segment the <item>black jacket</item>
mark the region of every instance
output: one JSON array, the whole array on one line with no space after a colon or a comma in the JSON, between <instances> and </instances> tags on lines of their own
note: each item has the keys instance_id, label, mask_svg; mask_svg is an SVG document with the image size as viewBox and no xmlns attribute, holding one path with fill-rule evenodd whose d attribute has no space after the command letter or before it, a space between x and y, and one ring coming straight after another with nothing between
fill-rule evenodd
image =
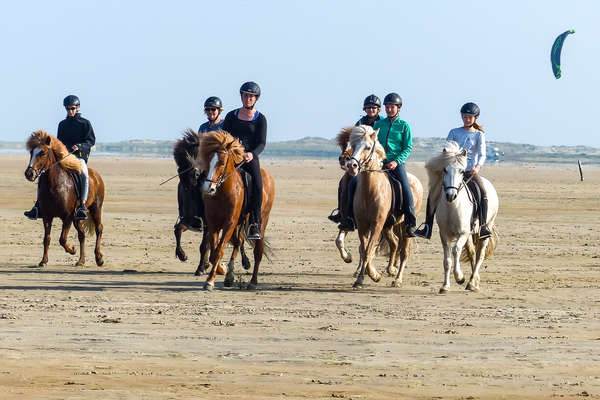
<instances>
[{"instance_id":1,"label":"black jacket","mask_svg":"<svg viewBox=\"0 0 600 400\"><path fill-rule=\"evenodd\" d=\"M222 129L228 132L233 136L239 139L245 148L246 152L251 152L255 158L264 150L266 144L267 126L267 122L265 116L261 113L257 111L257 117L252 121L244 121L239 119L236 114L236 109L227 114L223 123Z\"/></svg>"},{"instance_id":2,"label":"black jacket","mask_svg":"<svg viewBox=\"0 0 600 400\"><path fill-rule=\"evenodd\" d=\"M68 117L60 122L58 126L57 137L67 148L70 153L73 145L77 145L79 149L73 153L76 156L83 159L87 162L91 148L95 143L95 135L92 127L90 121L82 117L80 113L76 113L74 117Z\"/></svg>"}]
</instances>

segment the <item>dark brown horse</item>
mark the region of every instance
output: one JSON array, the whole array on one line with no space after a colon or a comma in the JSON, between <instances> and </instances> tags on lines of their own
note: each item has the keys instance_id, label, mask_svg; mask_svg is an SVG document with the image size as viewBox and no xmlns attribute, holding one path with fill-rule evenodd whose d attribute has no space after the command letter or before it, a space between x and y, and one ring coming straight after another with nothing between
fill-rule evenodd
<instances>
[{"instance_id":1,"label":"dark brown horse","mask_svg":"<svg viewBox=\"0 0 600 400\"><path fill-rule=\"evenodd\" d=\"M72 222L77 231L80 245L80 257L76 264L82 267L85 263L85 232L91 233L94 229L96 234L95 253L95 259L98 266L103 265L103 256L100 246L103 228L102 221L102 208L104 197L104 184L102 178L94 169L88 168L89 174L89 195L86 205L89 211L89 219L82 221L74 221L74 211L78 201L75 187L71 173L76 172L81 172L81 165L76 156L70 154L64 145L56 138L43 131L36 131L31 135L26 144L27 149L31 152L29 164L25 171L25 177L32 182L39 178L38 189L39 210L44 226L44 250L42 259L38 265L42 267L47 265L48 259L48 249L53 218L57 217L62 220L62 230L59 241L64 250L71 254L75 254L75 248L67 243L67 236Z\"/></svg>"},{"instance_id":2,"label":"dark brown horse","mask_svg":"<svg viewBox=\"0 0 600 400\"><path fill-rule=\"evenodd\" d=\"M174 145L173 156L178 168L180 182L178 186L178 201L180 205L180 215L174 227L174 233L176 241L175 255L182 262L187 261L187 256L181 245L181 234L188 230L199 232L197 219L202 218L205 226L206 222L204 216L203 208L202 195L202 183L199 179L202 175L200 169L192 162L197 158L200 142L200 135L190 128L184 132L183 138L176 141ZM241 251L243 268L250 269L250 262L244 250L244 239L241 229L236 229L230 241L234 248L228 267L233 271L234 255ZM199 276L209 268L207 247L208 247L207 235L204 234L199 248L200 252L200 260L194 275Z\"/></svg>"},{"instance_id":3,"label":"dark brown horse","mask_svg":"<svg viewBox=\"0 0 600 400\"><path fill-rule=\"evenodd\" d=\"M207 290L213 290L216 274L227 274L225 285L233 285L233 264L228 268L220 264L226 244L237 229L242 229L241 233L245 232L247 221L246 215L242 215L242 210L244 199L244 186L240 172L238 168L243 160L244 148L240 142L228 133L224 131L214 131L202 135L198 160L200 169L207 172L207 178L203 186L203 197L205 205L206 223L206 235L209 242L211 251L209 259L212 267L204 287ZM246 288L251 289L256 288L258 271L265 247L264 235L274 198L274 182L270 174L262 168L261 173L263 181L263 197L261 213L262 224L261 229L261 239L253 241L254 249L254 264L253 275Z\"/></svg>"}]
</instances>

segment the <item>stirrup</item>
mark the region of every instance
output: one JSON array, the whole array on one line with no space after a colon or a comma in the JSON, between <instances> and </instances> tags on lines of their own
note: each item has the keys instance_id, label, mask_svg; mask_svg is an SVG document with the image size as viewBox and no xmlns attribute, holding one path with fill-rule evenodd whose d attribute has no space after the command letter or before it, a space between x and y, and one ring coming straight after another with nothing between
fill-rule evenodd
<instances>
[{"instance_id":1,"label":"stirrup","mask_svg":"<svg viewBox=\"0 0 600 400\"><path fill-rule=\"evenodd\" d=\"M87 213L87 209L85 206L81 206L76 209L74 219L77 220L85 220L88 218Z\"/></svg>"},{"instance_id":2,"label":"stirrup","mask_svg":"<svg viewBox=\"0 0 600 400\"><path fill-rule=\"evenodd\" d=\"M32 220L36 220L39 216L39 212L38 207L34 206L31 210L27 211L24 212L24 215L28 218Z\"/></svg>"},{"instance_id":3,"label":"stirrup","mask_svg":"<svg viewBox=\"0 0 600 400\"><path fill-rule=\"evenodd\" d=\"M481 240L486 239L492 236L492 233L487 226L487 224L481 226L479 232L479 239Z\"/></svg>"},{"instance_id":4,"label":"stirrup","mask_svg":"<svg viewBox=\"0 0 600 400\"><path fill-rule=\"evenodd\" d=\"M344 218L346 219L341 220L341 221L338 226L338 229L343 231L350 232L355 230L354 221L349 217Z\"/></svg>"},{"instance_id":5,"label":"stirrup","mask_svg":"<svg viewBox=\"0 0 600 400\"><path fill-rule=\"evenodd\" d=\"M340 223L341 221L341 214L339 208L335 208L330 214L327 218L331 221L335 223ZM337 210L337 214L333 214L336 212Z\"/></svg>"},{"instance_id":6,"label":"stirrup","mask_svg":"<svg viewBox=\"0 0 600 400\"><path fill-rule=\"evenodd\" d=\"M407 225L405 229L405 233L408 238L416 237L414 226L412 227Z\"/></svg>"},{"instance_id":7,"label":"stirrup","mask_svg":"<svg viewBox=\"0 0 600 400\"><path fill-rule=\"evenodd\" d=\"M415 236L426 239L430 239L431 237L432 231L430 225L424 222L420 225L419 225L418 229L414 231Z\"/></svg>"},{"instance_id":8,"label":"stirrup","mask_svg":"<svg viewBox=\"0 0 600 400\"><path fill-rule=\"evenodd\" d=\"M247 234L247 239L252 240L259 240L261 239L260 230L260 225L257 223L253 223L249 225L249 226Z\"/></svg>"}]
</instances>

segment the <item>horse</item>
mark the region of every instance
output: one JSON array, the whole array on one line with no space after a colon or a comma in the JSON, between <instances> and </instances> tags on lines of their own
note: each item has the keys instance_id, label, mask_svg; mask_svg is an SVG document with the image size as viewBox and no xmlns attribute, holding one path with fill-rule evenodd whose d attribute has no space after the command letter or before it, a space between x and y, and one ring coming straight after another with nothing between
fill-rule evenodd
<instances>
[{"instance_id":1,"label":"horse","mask_svg":"<svg viewBox=\"0 0 600 400\"><path fill-rule=\"evenodd\" d=\"M484 260L492 256L498 244L498 233L495 223L499 206L499 202L496 190L489 180L481 177L487 194L488 204L487 223L492 232L492 236L484 239L478 238L480 221L476 221L472 225L473 207L473 198L464 179L464 173L467 163L466 156L467 152L454 141L448 141L440 154L430 159L425 166L428 172L430 197L432 204L437 204L436 218L444 253L444 280L439 292L446 293L450 288L450 272L453 271L455 280L459 285L464 283L465 277L460 268L460 261L470 261L472 273L465 290L478 291L480 283L479 270Z\"/></svg>"},{"instance_id":2,"label":"horse","mask_svg":"<svg viewBox=\"0 0 600 400\"><path fill-rule=\"evenodd\" d=\"M176 141L174 145L173 153L174 159L178 168L180 181L178 185L178 200L180 204L199 205L203 206L198 200L198 196L202 196L202 186L203 180L199 181L202 175L201 169L197 168L194 162L198 155L198 151L200 144L200 135L191 129L187 129L184 133L183 138ZM179 216L174 226L174 234L176 242L175 254L178 259L183 262L187 261L187 256L181 245L181 237L182 233L188 230L199 233L202 229L197 226L195 221ZM230 242L235 249L231 256L241 252L243 266L246 270L250 268L250 262L244 250L244 237L241 229L236 228ZM194 275L199 276L209 268L207 247L208 249L207 235L203 234L201 243L199 247L200 255L200 260ZM193 214L199 214L204 226L207 223L203 213L191 206ZM231 257L228 265L233 269L234 257Z\"/></svg>"},{"instance_id":3,"label":"horse","mask_svg":"<svg viewBox=\"0 0 600 400\"><path fill-rule=\"evenodd\" d=\"M95 232L96 236L95 249L95 261L98 266L102 266L104 262L100 244L103 230L102 217L102 209L105 190L102 178L95 169L89 168L89 195L86 205L88 209L88 220L74 221L74 212L78 199L74 182L71 173L81 173L81 165L77 158L69 152L62 142L44 131L40 130L32 133L26 143L26 147L30 154L30 160L25 172L25 178L34 183L39 177L38 188L39 211L43 220L44 230L44 247L43 256L38 266L43 267L47 265L48 259L48 250L53 218L57 217L62 220L62 229L59 242L68 254L75 254L76 249L67 242L69 229L71 224L77 229L80 246L80 257L75 266L83 266L85 262L85 233Z\"/></svg>"},{"instance_id":4,"label":"horse","mask_svg":"<svg viewBox=\"0 0 600 400\"><path fill-rule=\"evenodd\" d=\"M221 262L225 246L237 229L243 235L248 224L247 215L242 214L244 199L244 186L241 173L239 169L243 162L244 148L240 141L225 131L220 130L204 133L201 138L199 152L196 159L198 168L208 173L203 185L203 195L206 219L205 234L210 245L210 254L209 261L212 266L204 286L204 290L213 290L216 274L226 274L225 286L233 285L234 276L233 263L224 268ZM254 267L252 277L246 289L255 289L258 284L257 278L259 266L266 248L269 249L264 236L273 202L275 186L272 176L265 170L261 168L261 174L263 182L263 197L261 213L261 239L251 241L254 247ZM232 259L236 256L232 252Z\"/></svg>"},{"instance_id":5,"label":"horse","mask_svg":"<svg viewBox=\"0 0 600 400\"><path fill-rule=\"evenodd\" d=\"M382 277L371 263L382 233L389 244L390 252L387 270L389 275L396 271L396 275L392 283L392 287L400 287L403 274L410 253L411 241L405 234L404 217L396 219L391 230L384 228L391 212L393 191L388 178L382 169L382 163L385 158L385 151L377 139L378 130L374 131L370 126L361 125L353 128L350 137L350 143L352 150L352 156L346 165L348 172L356 177L357 183L353 201L353 209L360 242L359 253L360 251L359 273L353 286L358 289L363 285L365 269L373 281L378 282ZM420 181L412 175L408 174L416 213L421 208L423 190ZM398 256L400 260L399 266L395 267Z\"/></svg>"}]
</instances>

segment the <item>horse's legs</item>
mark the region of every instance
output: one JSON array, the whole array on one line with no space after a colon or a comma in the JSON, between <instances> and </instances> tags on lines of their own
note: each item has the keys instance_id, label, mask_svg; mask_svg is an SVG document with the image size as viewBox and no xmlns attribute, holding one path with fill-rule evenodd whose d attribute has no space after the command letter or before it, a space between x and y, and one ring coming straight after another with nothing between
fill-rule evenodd
<instances>
[{"instance_id":1,"label":"horse's legs","mask_svg":"<svg viewBox=\"0 0 600 400\"><path fill-rule=\"evenodd\" d=\"M48 260L48 250L51 238L50 235L52 226L52 222L53 218L51 217L44 217L43 221L44 229L43 246L44 246L42 259L38 265L40 267L46 267Z\"/></svg>"},{"instance_id":2,"label":"horse's legs","mask_svg":"<svg viewBox=\"0 0 600 400\"><path fill-rule=\"evenodd\" d=\"M218 272L221 275L226 273L226 268L220 263L225 249L225 245L229 242L234 229L233 223L228 223L223 227L221 237L218 237L218 232L212 233L211 244L211 253L209 258L212 268L204 287L207 290L212 290L214 287L214 281Z\"/></svg>"},{"instance_id":3,"label":"horse's legs","mask_svg":"<svg viewBox=\"0 0 600 400\"><path fill-rule=\"evenodd\" d=\"M337 237L335 241L336 246L338 249L340 253L341 258L347 263L351 263L352 261L352 257L350 252L345 248L345 244L344 240L347 233L346 231L342 230L340 230Z\"/></svg>"},{"instance_id":4,"label":"horse's legs","mask_svg":"<svg viewBox=\"0 0 600 400\"><path fill-rule=\"evenodd\" d=\"M388 276L393 276L397 274L397 270L394 265L395 265L397 252L399 241L399 239L393 231L393 227L387 228L389 229L384 229L382 233L385 239L388 243L390 251L388 263L386 270Z\"/></svg>"},{"instance_id":5,"label":"horse's legs","mask_svg":"<svg viewBox=\"0 0 600 400\"><path fill-rule=\"evenodd\" d=\"M410 244L412 239L404 236L400 238L401 243L399 245L399 253L400 253L398 257L400 261L396 277L392 283L392 287L398 287L402 284L403 278L403 273L405 268L407 264L409 253Z\"/></svg>"},{"instance_id":6,"label":"horse's legs","mask_svg":"<svg viewBox=\"0 0 600 400\"><path fill-rule=\"evenodd\" d=\"M176 245L175 254L178 259L183 262L187 261L187 257L184 251L181 247L181 234L187 230L187 226L186 226L179 221L174 225L174 233L176 241Z\"/></svg>"},{"instance_id":7,"label":"horse's legs","mask_svg":"<svg viewBox=\"0 0 600 400\"><path fill-rule=\"evenodd\" d=\"M63 219L62 222L62 227L61 234L59 240L60 245L64 248L67 253L71 254L75 254L75 252L76 252L74 247L68 244L68 235L72 221L71 219Z\"/></svg>"},{"instance_id":8,"label":"horse's legs","mask_svg":"<svg viewBox=\"0 0 600 400\"><path fill-rule=\"evenodd\" d=\"M94 207L90 208L90 213L95 225L95 234L96 236L94 254L95 252L95 259L97 266L102 266L104 262L103 259L103 254L101 250L101 240L103 232L103 225L101 217L101 209L95 205Z\"/></svg>"},{"instance_id":9,"label":"horse's legs","mask_svg":"<svg viewBox=\"0 0 600 400\"><path fill-rule=\"evenodd\" d=\"M264 236L261 236L260 240L255 241L253 255L254 253L254 265L252 277L250 281L247 286L247 290L254 290L258 284L257 279L260 262L261 262L264 250Z\"/></svg>"},{"instance_id":10,"label":"horse's legs","mask_svg":"<svg viewBox=\"0 0 600 400\"><path fill-rule=\"evenodd\" d=\"M476 246L476 252L475 261L476 259L475 265L472 270L472 274L466 287L467 290L475 291L479 291L480 278L479 271L482 264L485 258L485 252L490 238L479 241L479 242Z\"/></svg>"},{"instance_id":11,"label":"horse's legs","mask_svg":"<svg viewBox=\"0 0 600 400\"><path fill-rule=\"evenodd\" d=\"M458 283L460 281L464 282L464 275L460 267L460 259L463 249L470 236L469 232L459 236L459 237L452 249L453 267L453 271L455 279Z\"/></svg>"},{"instance_id":12,"label":"horse's legs","mask_svg":"<svg viewBox=\"0 0 600 400\"><path fill-rule=\"evenodd\" d=\"M451 245L446 238L442 235L440 235L444 253L443 259L444 269L444 277L443 284L438 293L446 293L450 288L450 272L452 268L452 254Z\"/></svg>"},{"instance_id":13,"label":"horse's legs","mask_svg":"<svg viewBox=\"0 0 600 400\"><path fill-rule=\"evenodd\" d=\"M365 234L360 232L358 233L359 239L359 257L360 257L357 270L358 274L356 272L357 278L356 280L352 287L358 288L362 287L364 281L365 261L365 245L366 239Z\"/></svg>"},{"instance_id":14,"label":"horse's legs","mask_svg":"<svg viewBox=\"0 0 600 400\"><path fill-rule=\"evenodd\" d=\"M84 266L85 264L85 234L82 226L84 222L82 221L76 221L75 220L74 225L77 231L80 247L80 255L79 259L75 265L76 266Z\"/></svg>"},{"instance_id":15,"label":"horse's legs","mask_svg":"<svg viewBox=\"0 0 600 400\"><path fill-rule=\"evenodd\" d=\"M381 278L381 274L373 267L372 262L381 233L383 227L383 223L374 226L371 230L369 238L365 252L365 267L368 274L374 282L378 282Z\"/></svg>"},{"instance_id":16,"label":"horse's legs","mask_svg":"<svg viewBox=\"0 0 600 400\"><path fill-rule=\"evenodd\" d=\"M246 254L244 246L244 241L243 232L241 232L241 238L240 249L242 261L242 265L245 270L249 270L251 266L250 260Z\"/></svg>"},{"instance_id":17,"label":"horse's legs","mask_svg":"<svg viewBox=\"0 0 600 400\"><path fill-rule=\"evenodd\" d=\"M238 225L234 230L231 241L233 248L230 259L228 263L227 271L224 282L224 287L232 287L235 279L234 271L235 257L236 259L240 249L241 241L240 237L242 233L242 231Z\"/></svg>"},{"instance_id":18,"label":"horse's legs","mask_svg":"<svg viewBox=\"0 0 600 400\"><path fill-rule=\"evenodd\" d=\"M209 242L209 236L205 229L203 232L202 240L199 248L200 256L200 260L196 270L194 274L195 276L199 276L208 269L210 265L208 261L209 251L208 252Z\"/></svg>"}]
</instances>

